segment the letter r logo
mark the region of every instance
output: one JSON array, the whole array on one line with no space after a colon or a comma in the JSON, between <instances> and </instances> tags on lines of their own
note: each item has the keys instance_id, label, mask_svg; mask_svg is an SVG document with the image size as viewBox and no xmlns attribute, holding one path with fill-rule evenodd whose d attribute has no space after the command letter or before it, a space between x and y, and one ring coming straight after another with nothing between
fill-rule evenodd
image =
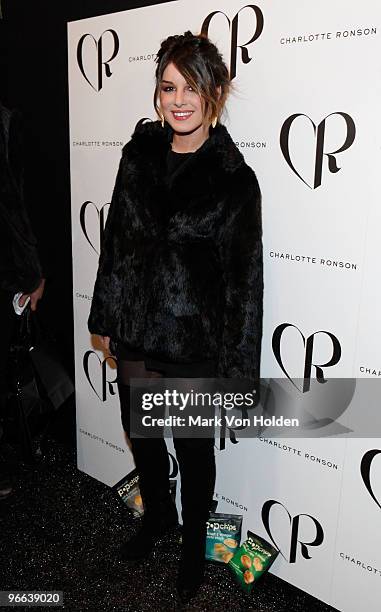
<instances>
[{"instance_id":1,"label":"letter r logo","mask_svg":"<svg viewBox=\"0 0 381 612\"><path fill-rule=\"evenodd\" d=\"M230 77L232 81L236 75L237 69L237 50L240 49L241 53L241 59L244 64L248 64L253 59L249 55L247 46L254 42L262 33L264 25L264 19L262 11L258 6L252 5L246 5L238 11L232 20L222 11L215 11L209 14L205 19L200 30L202 34L208 36L209 27L211 20L217 15L222 13L228 22L231 36L230 43ZM250 9L254 12L255 18L255 27L252 35L247 42L240 44L238 41L239 14L246 9Z\"/></svg>"}]
</instances>

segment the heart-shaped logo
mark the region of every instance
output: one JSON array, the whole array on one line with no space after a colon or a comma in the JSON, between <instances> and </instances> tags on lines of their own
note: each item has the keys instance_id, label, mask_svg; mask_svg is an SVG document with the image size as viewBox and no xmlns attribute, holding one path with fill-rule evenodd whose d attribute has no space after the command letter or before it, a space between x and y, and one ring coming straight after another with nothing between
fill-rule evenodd
<instances>
[{"instance_id":1,"label":"heart-shaped logo","mask_svg":"<svg viewBox=\"0 0 381 612\"><path fill-rule=\"evenodd\" d=\"M98 40L91 34L87 33L82 36L79 41L77 47L77 60L79 68L82 74L91 87L97 92L101 90L103 83L103 69L106 77L111 77L112 74L110 66L110 62L115 58L119 50L119 39L115 30L108 29L101 34ZM92 47L96 52L96 60L89 61L88 68L90 64L93 68L93 75L94 85L91 81L84 67L85 42L88 38L93 43ZM113 44L111 49L108 53L109 57L107 58L104 57L103 38L106 33L111 34ZM86 55L90 55L90 47L86 46Z\"/></svg>"},{"instance_id":2,"label":"heart-shaped logo","mask_svg":"<svg viewBox=\"0 0 381 612\"><path fill-rule=\"evenodd\" d=\"M291 169L302 182L312 189L315 189L321 185L322 179L323 160L325 155L328 161L328 168L331 173L337 173L341 168L339 167L335 156L349 148L353 144L356 133L355 123L350 115L344 112L334 112L327 116L317 125L308 115L301 113L294 114L287 118L283 124L280 134L280 145L282 153L288 165ZM315 145L312 151L313 179L312 184L308 183L297 169L292 161L290 151L291 129L296 119L302 117L307 118L309 123L312 125L315 138ZM333 151L329 152L325 152L326 128L326 122L329 117L338 117L345 120L345 132L343 144ZM299 139L300 146L303 146Z\"/></svg>"},{"instance_id":3,"label":"heart-shaped logo","mask_svg":"<svg viewBox=\"0 0 381 612\"><path fill-rule=\"evenodd\" d=\"M114 387L117 381L116 374L113 380L108 379L107 376L108 371L111 371L111 366L115 370L116 361L114 357L110 356L102 360L96 352L91 349L84 354L83 361L83 367L85 375L90 386L100 401L105 402L107 399L107 391L111 396L116 394ZM99 382L95 385L93 382L94 379ZM94 365L90 366L91 361ZM97 391L100 387L100 393Z\"/></svg>"},{"instance_id":4,"label":"heart-shaped logo","mask_svg":"<svg viewBox=\"0 0 381 612\"><path fill-rule=\"evenodd\" d=\"M208 37L210 24L213 18L217 15L222 15L225 17L230 29L230 60L229 73L231 81L235 78L237 71L237 56L240 58L243 64L248 64L252 59L249 54L248 46L259 38L262 33L264 26L264 16L261 8L255 5L247 5L240 8L236 14L231 18L227 14L220 10L214 11L207 15L202 24L201 29L201 33ZM238 28L242 36L241 29L245 31L250 23L250 12L245 9L250 10L255 22L252 27L250 34L247 35L245 44L241 39L238 43ZM239 27L239 21L241 22Z\"/></svg>"},{"instance_id":5,"label":"heart-shaped logo","mask_svg":"<svg viewBox=\"0 0 381 612\"><path fill-rule=\"evenodd\" d=\"M361 461L360 468L361 475L366 488L372 498L379 508L381 509L381 501L376 496L373 489L371 482L371 469L372 463L376 456L381 454L381 449L371 449L365 453ZM380 479L377 481L380 482Z\"/></svg>"},{"instance_id":6,"label":"heart-shaped logo","mask_svg":"<svg viewBox=\"0 0 381 612\"><path fill-rule=\"evenodd\" d=\"M301 555L306 559L311 559L310 552L308 547L314 546L318 546L324 541L324 531L319 521L314 517L310 515L302 513L292 517L288 510L281 502L274 500L268 500L263 504L262 511L262 521L269 537L284 559L290 563L295 563L297 558L298 546L299 544ZM290 526L289 533L289 554L286 556L276 542L270 527L270 523L275 523L280 539L287 531L286 527L288 522ZM299 531L300 521L303 516L303 522L311 523L315 532L315 537L310 542L304 542L299 539ZM274 508L277 508L278 512L274 514ZM284 519L287 519L284 525ZM270 514L271 509L271 518L270 522Z\"/></svg>"},{"instance_id":7,"label":"heart-shaped logo","mask_svg":"<svg viewBox=\"0 0 381 612\"><path fill-rule=\"evenodd\" d=\"M99 255L101 248L103 239L103 235L109 209L110 203L104 204L100 209L93 201L85 201L80 208L80 225L83 233L86 239L94 251Z\"/></svg>"},{"instance_id":8,"label":"heart-shaped logo","mask_svg":"<svg viewBox=\"0 0 381 612\"><path fill-rule=\"evenodd\" d=\"M299 391L304 392L309 391L311 382L311 375L312 367L314 367L316 372L316 378L318 382L325 383L324 373L323 368L331 367L337 364L341 357L341 348L339 340L331 332L320 330L315 332L306 338L302 332L295 324L285 323L279 325L274 331L272 339L272 347L274 355L281 369L290 381ZM283 362L281 351L281 347L284 333L287 328L293 328L297 330L303 341L304 363L303 376L299 376L303 381L302 388L299 388L287 370ZM324 334L330 339L332 346L332 353L326 363L320 364L313 363L313 350L315 337L319 334Z\"/></svg>"},{"instance_id":9,"label":"heart-shaped logo","mask_svg":"<svg viewBox=\"0 0 381 612\"><path fill-rule=\"evenodd\" d=\"M352 400L356 389L356 380L349 378L329 377L330 369L340 361L341 355L341 345L336 336L330 332L321 330L315 332L306 337L297 326L289 323L285 323L278 326L274 331L272 339L272 347L275 358L282 371L293 386L285 385L285 379L274 379L270 382L265 409L268 414L290 418L297 418L302 429L317 433L321 428L329 426L333 432L352 431L338 421L339 417L346 411ZM299 376L294 378L295 370L299 370Z\"/></svg>"}]
</instances>

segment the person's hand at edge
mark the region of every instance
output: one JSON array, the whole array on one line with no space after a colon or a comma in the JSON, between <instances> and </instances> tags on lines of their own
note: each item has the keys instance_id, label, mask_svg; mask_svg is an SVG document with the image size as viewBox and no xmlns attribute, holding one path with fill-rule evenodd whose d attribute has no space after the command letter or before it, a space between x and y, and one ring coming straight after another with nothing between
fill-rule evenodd
<instances>
[{"instance_id":1,"label":"person's hand at edge","mask_svg":"<svg viewBox=\"0 0 381 612\"><path fill-rule=\"evenodd\" d=\"M42 297L43 295L45 283L44 277L40 282L39 286L32 292L23 294L19 299L19 305L22 307L27 299L29 296L30 298L31 311L36 311L38 302Z\"/></svg>"}]
</instances>

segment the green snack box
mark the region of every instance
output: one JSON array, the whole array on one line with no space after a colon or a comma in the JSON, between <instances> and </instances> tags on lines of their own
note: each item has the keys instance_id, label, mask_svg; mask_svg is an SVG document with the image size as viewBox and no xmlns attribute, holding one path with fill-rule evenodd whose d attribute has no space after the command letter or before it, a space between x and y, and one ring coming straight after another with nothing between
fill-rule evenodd
<instances>
[{"instance_id":1,"label":"green snack box","mask_svg":"<svg viewBox=\"0 0 381 612\"><path fill-rule=\"evenodd\" d=\"M279 553L280 552L264 539L256 535L250 531L247 531L247 538L238 549L229 562L229 565L238 583L246 593L250 593L253 587L261 576L267 571Z\"/></svg>"},{"instance_id":2,"label":"green snack box","mask_svg":"<svg viewBox=\"0 0 381 612\"><path fill-rule=\"evenodd\" d=\"M206 553L206 560L214 561L227 564L234 555L240 543L242 520L242 515L227 514L211 512L208 519L207 524Z\"/></svg>"}]
</instances>

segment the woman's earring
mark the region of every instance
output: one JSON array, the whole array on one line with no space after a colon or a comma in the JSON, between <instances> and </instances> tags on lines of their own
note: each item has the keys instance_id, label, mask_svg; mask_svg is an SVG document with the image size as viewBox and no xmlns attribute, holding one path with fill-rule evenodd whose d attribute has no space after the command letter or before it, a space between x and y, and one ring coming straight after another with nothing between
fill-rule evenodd
<instances>
[{"instance_id":1,"label":"woman's earring","mask_svg":"<svg viewBox=\"0 0 381 612\"><path fill-rule=\"evenodd\" d=\"M217 117L216 115L213 119L211 124L213 128L215 128L217 124Z\"/></svg>"}]
</instances>

